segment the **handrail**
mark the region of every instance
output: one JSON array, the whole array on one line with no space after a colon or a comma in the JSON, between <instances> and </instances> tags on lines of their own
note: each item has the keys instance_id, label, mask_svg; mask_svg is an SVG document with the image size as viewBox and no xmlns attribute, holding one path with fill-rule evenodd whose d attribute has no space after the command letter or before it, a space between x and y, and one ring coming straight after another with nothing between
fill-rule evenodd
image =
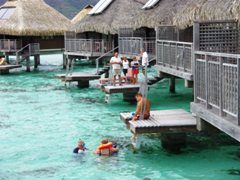
<instances>
[{"instance_id":1,"label":"handrail","mask_svg":"<svg viewBox=\"0 0 240 180\"><path fill-rule=\"evenodd\" d=\"M112 52L118 48L118 46L113 49L105 53L101 56L96 59L96 68L97 72L96 73L100 72L99 71L99 60L108 54Z\"/></svg>"},{"instance_id":2,"label":"handrail","mask_svg":"<svg viewBox=\"0 0 240 180\"><path fill-rule=\"evenodd\" d=\"M35 52L35 48L33 51L31 48L31 47L35 47L35 45L38 45L38 50L39 48L39 43L30 43L25 46L21 48L21 49L16 52L16 63L19 64L19 54L24 51L24 50L28 48L29 53L28 56L31 56L32 55L32 51Z\"/></svg>"}]
</instances>

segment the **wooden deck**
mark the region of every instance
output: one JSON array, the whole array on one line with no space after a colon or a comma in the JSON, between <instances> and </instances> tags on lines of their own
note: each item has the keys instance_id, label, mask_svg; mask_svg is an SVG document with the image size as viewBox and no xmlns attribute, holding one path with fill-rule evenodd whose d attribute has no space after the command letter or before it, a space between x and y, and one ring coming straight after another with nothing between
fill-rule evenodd
<instances>
[{"instance_id":1,"label":"wooden deck","mask_svg":"<svg viewBox=\"0 0 240 180\"><path fill-rule=\"evenodd\" d=\"M19 65L0 65L0 74L8 74L11 69L21 68L23 66Z\"/></svg>"},{"instance_id":2,"label":"wooden deck","mask_svg":"<svg viewBox=\"0 0 240 180\"><path fill-rule=\"evenodd\" d=\"M23 66L19 65L0 65L0 71L4 71L12 69L20 68Z\"/></svg>"},{"instance_id":3,"label":"wooden deck","mask_svg":"<svg viewBox=\"0 0 240 180\"><path fill-rule=\"evenodd\" d=\"M130 117L130 113L121 113L120 116L121 119L133 133L139 134L150 133L165 133L172 132L176 133L187 132L194 132L198 129L196 129L196 125L197 125L196 120L191 114L191 113L184 111L186 110L179 109L175 109L177 110L169 110L151 111L151 116L149 120L128 121L129 117Z\"/></svg>"},{"instance_id":4,"label":"wooden deck","mask_svg":"<svg viewBox=\"0 0 240 180\"><path fill-rule=\"evenodd\" d=\"M111 85L105 86L103 87L103 91L106 93L110 94L119 93L135 92L139 91L140 85L138 84L134 85L132 84L122 84L121 86L117 84L116 86Z\"/></svg>"},{"instance_id":5,"label":"wooden deck","mask_svg":"<svg viewBox=\"0 0 240 180\"><path fill-rule=\"evenodd\" d=\"M203 104L197 103L191 103L191 111L197 116L198 120L198 121L202 121L203 120L209 123L230 136L240 142L240 127L238 124L237 120L227 115L223 117L219 116L218 111L215 109L214 108L206 110L205 106ZM204 130L204 127L199 127L200 129L198 130ZM202 122L199 122L198 122L200 126L202 126Z\"/></svg>"},{"instance_id":6,"label":"wooden deck","mask_svg":"<svg viewBox=\"0 0 240 180\"><path fill-rule=\"evenodd\" d=\"M185 71L187 72L185 72L181 70L175 69L177 68L172 68L167 66L159 65L155 65L155 68L159 71L163 73L175 76L189 81L193 81L193 74L189 72Z\"/></svg>"},{"instance_id":7,"label":"wooden deck","mask_svg":"<svg viewBox=\"0 0 240 180\"><path fill-rule=\"evenodd\" d=\"M99 79L102 76L98 75L83 73L74 73L70 75L65 76L67 75L65 74L60 74L56 75L56 77L66 81L87 81Z\"/></svg>"}]
</instances>

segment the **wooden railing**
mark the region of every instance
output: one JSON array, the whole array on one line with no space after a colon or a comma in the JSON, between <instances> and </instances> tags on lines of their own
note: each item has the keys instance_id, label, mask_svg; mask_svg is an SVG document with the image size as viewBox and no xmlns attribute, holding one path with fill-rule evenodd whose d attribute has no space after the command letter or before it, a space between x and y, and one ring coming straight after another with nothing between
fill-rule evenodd
<instances>
[{"instance_id":1,"label":"wooden railing","mask_svg":"<svg viewBox=\"0 0 240 180\"><path fill-rule=\"evenodd\" d=\"M40 44L38 43L31 43L27 45L22 48L16 52L16 64L18 64L22 61L28 57L36 55L40 55Z\"/></svg>"},{"instance_id":2,"label":"wooden railing","mask_svg":"<svg viewBox=\"0 0 240 180\"><path fill-rule=\"evenodd\" d=\"M0 39L0 50L2 51L11 52L15 52L19 49L21 48L21 41L14 39Z\"/></svg>"},{"instance_id":3,"label":"wooden railing","mask_svg":"<svg viewBox=\"0 0 240 180\"><path fill-rule=\"evenodd\" d=\"M195 57L194 66L194 87L194 95L195 103L201 103L205 104L206 109L216 109L220 116L224 117L228 115L236 120L239 126L240 124L240 55L229 54L221 53L216 53L197 51L193 53Z\"/></svg>"},{"instance_id":4,"label":"wooden railing","mask_svg":"<svg viewBox=\"0 0 240 180\"><path fill-rule=\"evenodd\" d=\"M193 46L192 43L183 42L175 41L158 40L156 41L157 47L157 64L184 71L184 72L188 72L192 73L193 50Z\"/></svg>"},{"instance_id":5,"label":"wooden railing","mask_svg":"<svg viewBox=\"0 0 240 180\"><path fill-rule=\"evenodd\" d=\"M139 55L140 53L140 49L143 48L144 48L149 55L154 55L155 57L155 47L156 43L155 39L151 38L147 39L139 37L119 37L119 52L120 54L131 55Z\"/></svg>"},{"instance_id":6,"label":"wooden railing","mask_svg":"<svg viewBox=\"0 0 240 180\"><path fill-rule=\"evenodd\" d=\"M67 52L84 53L98 53L102 54L107 52L113 48L113 46L114 46L112 41L110 41L99 39L76 39L72 38L74 39L65 39L65 51Z\"/></svg>"}]
</instances>

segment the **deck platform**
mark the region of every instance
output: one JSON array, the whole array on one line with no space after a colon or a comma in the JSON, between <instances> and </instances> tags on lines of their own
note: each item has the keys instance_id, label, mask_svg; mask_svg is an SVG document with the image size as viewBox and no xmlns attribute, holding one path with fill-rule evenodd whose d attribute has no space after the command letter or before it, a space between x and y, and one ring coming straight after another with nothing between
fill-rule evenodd
<instances>
[{"instance_id":1,"label":"deck platform","mask_svg":"<svg viewBox=\"0 0 240 180\"><path fill-rule=\"evenodd\" d=\"M89 81L94 80L100 79L101 76L99 75L83 73L74 73L70 75L65 76L67 75L65 74L60 74L56 75L56 77L64 81L69 82L78 82L78 87L80 88L84 88L89 87Z\"/></svg>"},{"instance_id":2,"label":"deck platform","mask_svg":"<svg viewBox=\"0 0 240 180\"><path fill-rule=\"evenodd\" d=\"M178 69L169 67L167 66L159 65L155 65L155 68L159 71L163 73L175 76L183 79L189 81L193 81L193 74L189 72L185 71L187 72Z\"/></svg>"},{"instance_id":3,"label":"deck platform","mask_svg":"<svg viewBox=\"0 0 240 180\"><path fill-rule=\"evenodd\" d=\"M198 126L199 130L204 130L204 126L205 126L202 122L202 120L212 125L233 138L240 142L240 127L238 124L237 120L229 116L225 116L223 117L219 116L218 112L213 108L211 109L206 109L206 108L203 104L199 103L191 103L191 111L196 115L198 123Z\"/></svg>"},{"instance_id":4,"label":"deck platform","mask_svg":"<svg viewBox=\"0 0 240 180\"><path fill-rule=\"evenodd\" d=\"M140 85L138 84L122 84L121 86L117 84L116 86L111 85L103 86L103 90L104 92L109 94L120 93L135 92L139 91Z\"/></svg>"},{"instance_id":5,"label":"deck platform","mask_svg":"<svg viewBox=\"0 0 240 180\"><path fill-rule=\"evenodd\" d=\"M151 111L151 117L147 120L129 121L130 113L121 113L120 116L121 120L125 123L132 133L136 134L157 133L177 133L194 132L198 130L196 128L197 124L196 119L188 112L182 109L178 109L174 110L169 110Z\"/></svg>"},{"instance_id":6,"label":"deck platform","mask_svg":"<svg viewBox=\"0 0 240 180\"><path fill-rule=\"evenodd\" d=\"M0 74L5 74L9 73L9 70L23 67L20 65L0 65Z\"/></svg>"}]
</instances>

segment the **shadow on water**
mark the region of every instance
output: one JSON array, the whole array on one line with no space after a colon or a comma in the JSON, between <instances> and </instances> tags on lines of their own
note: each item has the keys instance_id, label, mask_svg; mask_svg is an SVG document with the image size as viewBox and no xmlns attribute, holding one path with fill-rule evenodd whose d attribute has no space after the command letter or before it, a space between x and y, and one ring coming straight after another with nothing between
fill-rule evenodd
<instances>
[{"instance_id":1,"label":"shadow on water","mask_svg":"<svg viewBox=\"0 0 240 180\"><path fill-rule=\"evenodd\" d=\"M58 167L44 167L46 168L41 168L33 170L23 171L18 173L19 175L26 176L49 176L53 175L58 172L60 168Z\"/></svg>"}]
</instances>

